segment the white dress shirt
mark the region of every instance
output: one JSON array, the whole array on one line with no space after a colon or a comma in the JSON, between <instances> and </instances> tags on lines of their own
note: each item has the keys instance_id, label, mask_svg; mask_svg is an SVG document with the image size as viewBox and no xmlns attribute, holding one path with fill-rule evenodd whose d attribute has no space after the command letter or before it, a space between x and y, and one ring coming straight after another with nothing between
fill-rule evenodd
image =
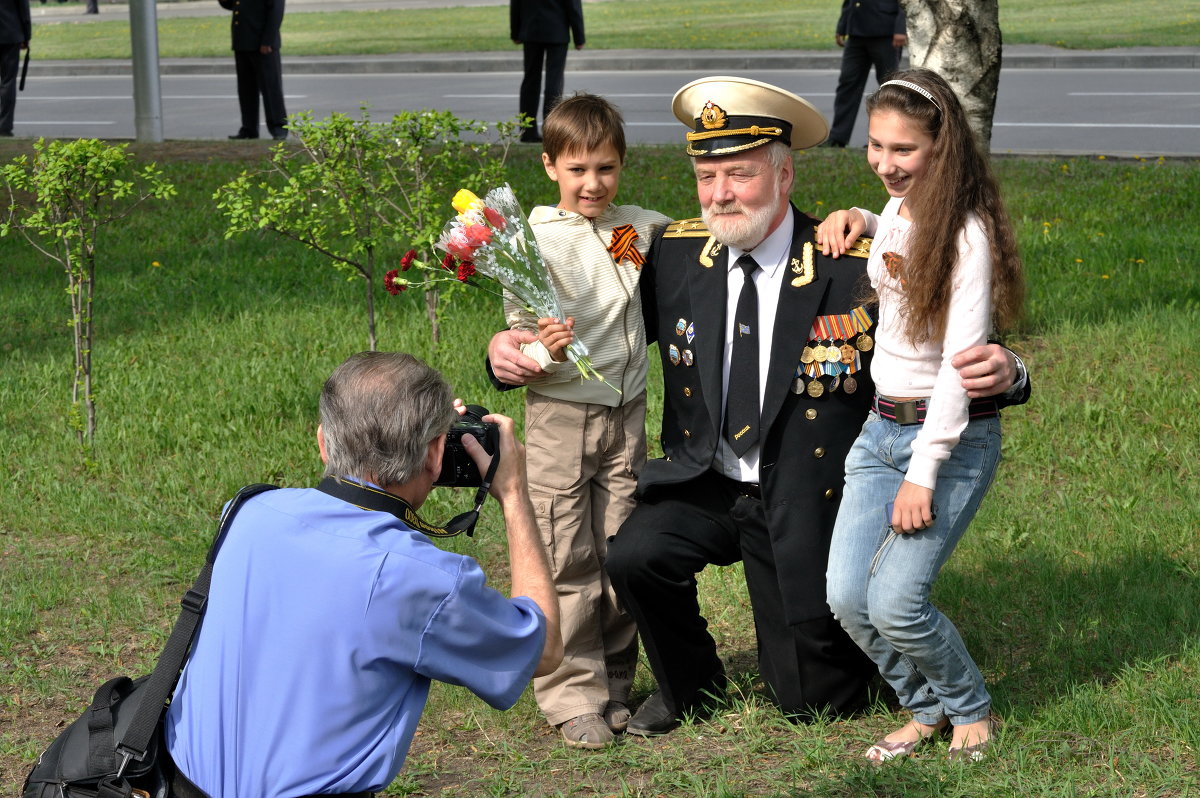
<instances>
[{"instance_id":1,"label":"white dress shirt","mask_svg":"<svg viewBox=\"0 0 1200 798\"><path fill-rule=\"evenodd\" d=\"M735 264L743 254L750 254L760 266L753 277L758 296L759 388L759 406L761 410L769 370L772 339L780 290L787 272L785 267L790 257L794 227L793 213L789 209L782 223L750 252L727 246L727 288L722 373L722 385L721 408L725 406L733 344L736 308L745 277L741 268ZM758 482L761 439L767 432L760 425L760 442L754 445L739 459L721 434L713 463L713 469L724 476L740 482Z\"/></svg>"}]
</instances>

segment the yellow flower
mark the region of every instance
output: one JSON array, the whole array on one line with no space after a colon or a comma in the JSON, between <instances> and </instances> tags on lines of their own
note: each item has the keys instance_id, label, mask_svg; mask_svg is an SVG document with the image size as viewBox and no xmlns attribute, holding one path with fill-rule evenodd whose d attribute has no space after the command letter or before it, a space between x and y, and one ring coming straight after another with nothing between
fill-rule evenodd
<instances>
[{"instance_id":1,"label":"yellow flower","mask_svg":"<svg viewBox=\"0 0 1200 798\"><path fill-rule=\"evenodd\" d=\"M482 210L484 203L472 192L466 189L460 189L454 196L452 200L452 205L457 212L464 214L473 211Z\"/></svg>"},{"instance_id":2,"label":"yellow flower","mask_svg":"<svg viewBox=\"0 0 1200 798\"><path fill-rule=\"evenodd\" d=\"M151 266L154 267L159 267L162 265L157 261L152 261Z\"/></svg>"}]
</instances>

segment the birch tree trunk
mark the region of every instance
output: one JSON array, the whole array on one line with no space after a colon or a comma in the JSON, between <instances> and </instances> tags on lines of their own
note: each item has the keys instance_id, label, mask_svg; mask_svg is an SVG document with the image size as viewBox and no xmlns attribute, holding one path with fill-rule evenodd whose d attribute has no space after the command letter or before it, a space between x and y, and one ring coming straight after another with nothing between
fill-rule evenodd
<instances>
[{"instance_id":1,"label":"birch tree trunk","mask_svg":"<svg viewBox=\"0 0 1200 798\"><path fill-rule=\"evenodd\" d=\"M989 149L1001 63L1002 44L998 16L998 0L901 0L907 19L911 65L931 69L946 79L961 100L971 125L985 150Z\"/></svg>"}]
</instances>

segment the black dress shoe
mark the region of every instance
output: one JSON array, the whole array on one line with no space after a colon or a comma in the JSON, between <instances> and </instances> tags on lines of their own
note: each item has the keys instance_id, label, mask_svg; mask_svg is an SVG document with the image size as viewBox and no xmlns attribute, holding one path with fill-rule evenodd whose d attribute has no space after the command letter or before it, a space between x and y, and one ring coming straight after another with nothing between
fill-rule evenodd
<instances>
[{"instance_id":1,"label":"black dress shoe","mask_svg":"<svg viewBox=\"0 0 1200 798\"><path fill-rule=\"evenodd\" d=\"M240 130L237 134L231 135L227 138L233 140L256 139L260 137L256 134L250 134Z\"/></svg>"},{"instance_id":2,"label":"black dress shoe","mask_svg":"<svg viewBox=\"0 0 1200 798\"><path fill-rule=\"evenodd\" d=\"M526 130L526 131L522 133L519 140L523 143L541 143L543 140L541 136L535 131Z\"/></svg>"},{"instance_id":3,"label":"black dress shoe","mask_svg":"<svg viewBox=\"0 0 1200 798\"><path fill-rule=\"evenodd\" d=\"M642 736L656 736L668 733L680 725L680 718L666 706L661 691L655 691L641 706L630 720L626 728L626 733Z\"/></svg>"}]
</instances>

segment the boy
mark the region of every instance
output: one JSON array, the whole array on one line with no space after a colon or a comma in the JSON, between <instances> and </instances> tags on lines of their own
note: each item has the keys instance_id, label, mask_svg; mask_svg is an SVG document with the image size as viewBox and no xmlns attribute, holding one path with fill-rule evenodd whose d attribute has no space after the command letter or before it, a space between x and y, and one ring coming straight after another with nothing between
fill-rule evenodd
<instances>
[{"instance_id":1,"label":"boy","mask_svg":"<svg viewBox=\"0 0 1200 798\"><path fill-rule=\"evenodd\" d=\"M646 459L645 412L646 344L638 284L641 266L652 239L671 219L640 207L613 205L626 150L621 113L604 98L582 93L562 101L544 121L542 161L548 176L559 185L560 201L556 207L538 206L530 214L531 228L548 267L566 319L537 319L510 301L505 306L509 328L538 331L539 339L523 348L548 374L530 385L526 397L526 443L530 492L559 597L565 656L557 671L534 680L535 697L548 722L560 729L567 746L598 749L611 744L630 718L627 702L638 655L635 622L620 609L603 566L608 542L633 508L637 474ZM604 381L582 379L564 351L576 324Z\"/></svg>"}]
</instances>

